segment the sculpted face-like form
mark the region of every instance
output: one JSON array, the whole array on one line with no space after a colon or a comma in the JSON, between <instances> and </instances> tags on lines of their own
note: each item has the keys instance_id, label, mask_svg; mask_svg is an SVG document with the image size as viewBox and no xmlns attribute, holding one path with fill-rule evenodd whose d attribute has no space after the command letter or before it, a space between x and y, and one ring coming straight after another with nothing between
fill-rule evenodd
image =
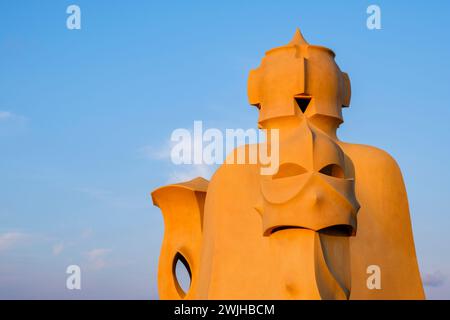
<instances>
[{"instance_id":1,"label":"sculpted face-like form","mask_svg":"<svg viewBox=\"0 0 450 320\"><path fill-rule=\"evenodd\" d=\"M298 30L288 45L268 51L259 68L250 72L248 90L250 103L259 108L259 127L267 129L278 129L280 137L280 164L278 172L271 176L260 175L262 201L255 207L262 217L263 236L270 236L279 232L278 237L282 237L286 230L296 233L309 234L313 237L318 237L322 242L339 244L340 256L335 255L323 264L320 258L327 246L318 246L313 242L305 249L310 253L305 258L310 260L312 265L321 265L323 269L339 267L346 278L350 277L350 263L343 258L349 256L349 241L343 238L355 235L357 224L356 216L359 206L355 193L353 165L336 142L335 130L342 121L341 106L349 104L350 88L348 77L340 71L334 60L334 53L327 48L309 45ZM318 276L310 286L335 286L335 282ZM350 285L341 279L342 288L337 289L345 293L342 298L348 297ZM327 288L330 292L337 288Z\"/></svg>"},{"instance_id":2,"label":"sculpted face-like form","mask_svg":"<svg viewBox=\"0 0 450 320\"><path fill-rule=\"evenodd\" d=\"M335 53L326 47L308 45L298 29L291 42L287 45L269 50L258 68L250 72L248 83L248 89L249 103L260 108L259 121L260 127L267 128L272 127L272 120L283 117L289 117L302 115L323 130L327 131L332 127L336 128L343 121L341 108L349 106L350 102L350 82L347 74L341 72L334 60Z\"/></svg>"},{"instance_id":3,"label":"sculpted face-like form","mask_svg":"<svg viewBox=\"0 0 450 320\"><path fill-rule=\"evenodd\" d=\"M302 119L295 128L280 128L282 138L280 140L280 166L278 172L272 176L260 175L261 191L263 205L257 208L261 214L265 236L274 231L291 227L309 229L315 231L337 232L350 236L355 234L357 225L356 215L359 207L355 194L353 169L350 161L336 142L319 129L309 124L307 119ZM284 131L288 131L287 137Z\"/></svg>"},{"instance_id":4,"label":"sculpted face-like form","mask_svg":"<svg viewBox=\"0 0 450 320\"><path fill-rule=\"evenodd\" d=\"M342 121L341 106L348 106L350 101L350 85L348 76L340 71L334 60L334 53L329 49L322 47L309 45L304 39L298 29L289 45L269 50L258 69L250 71L248 90L250 103L259 108L259 126L268 129L277 128L280 132L280 165L278 173L272 176L261 176L261 189L264 202L260 208L266 235L275 230L298 227L319 231L323 229L353 235L356 229L356 214L359 208L354 191L354 174L351 162L336 142L335 130Z\"/></svg>"},{"instance_id":5,"label":"sculpted face-like form","mask_svg":"<svg viewBox=\"0 0 450 320\"><path fill-rule=\"evenodd\" d=\"M259 108L258 126L268 130L279 129L279 169L274 175L261 175L260 164L223 164L209 182L200 178L188 182L159 188L152 193L154 203L164 212L165 234L161 251L159 273L160 298L177 299L384 299L423 298L423 291L416 259L406 195L400 171L394 160L384 152L372 147L345 143L338 140L336 130L343 121L342 108L350 105L350 81L348 75L340 70L334 59L334 52L324 47L308 45L298 29L292 40L287 45L268 51L257 69L250 71L248 83L249 103ZM185 292L180 287L173 268L179 259L188 267L191 278L191 288ZM382 271L382 288L373 291L367 284L367 269L374 264Z\"/></svg>"}]
</instances>

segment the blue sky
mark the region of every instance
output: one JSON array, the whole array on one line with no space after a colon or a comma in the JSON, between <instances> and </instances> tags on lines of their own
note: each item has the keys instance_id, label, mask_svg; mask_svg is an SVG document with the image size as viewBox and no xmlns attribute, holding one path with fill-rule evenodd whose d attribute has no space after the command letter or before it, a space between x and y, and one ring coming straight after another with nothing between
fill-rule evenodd
<instances>
[{"instance_id":1,"label":"blue sky","mask_svg":"<svg viewBox=\"0 0 450 320\"><path fill-rule=\"evenodd\" d=\"M247 104L246 85L248 71L258 65L266 50L287 43L298 26L310 43L323 45L334 49L341 69L349 73L352 83L352 107L344 111L345 122L338 133L342 140L373 145L386 150L394 156L402 168L409 198L418 258L429 298L450 298L450 244L447 233L450 228L450 174L446 167L450 161L449 140L450 94L449 3L442 1L346 1L344 5L334 1L163 1L17 1L0 3L0 298L157 298L156 279L157 263L163 232L163 222L158 208L152 206L149 194L155 187L198 174L210 175L212 168L175 167L165 155L171 132L177 128L191 128L194 120L203 120L205 127L226 128L256 128L257 112ZM82 290L67 290L65 269L71 263L82 267ZM366 7L373 3L379 4L382 14L382 30L367 30L366 25ZM82 14L82 30L68 30L66 9L69 4L79 4Z\"/></svg>"}]
</instances>

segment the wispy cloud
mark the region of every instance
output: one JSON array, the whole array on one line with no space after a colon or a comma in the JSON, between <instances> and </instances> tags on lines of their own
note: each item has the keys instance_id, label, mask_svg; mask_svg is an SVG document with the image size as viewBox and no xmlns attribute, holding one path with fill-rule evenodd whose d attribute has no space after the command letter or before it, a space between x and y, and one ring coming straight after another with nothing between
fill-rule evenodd
<instances>
[{"instance_id":1,"label":"wispy cloud","mask_svg":"<svg viewBox=\"0 0 450 320\"><path fill-rule=\"evenodd\" d=\"M28 236L27 234L18 232L6 232L8 233L0 234L0 252L3 251L10 249L27 238Z\"/></svg>"},{"instance_id":2,"label":"wispy cloud","mask_svg":"<svg viewBox=\"0 0 450 320\"><path fill-rule=\"evenodd\" d=\"M444 274L442 272L438 271L434 271L434 272L426 274L423 277L423 282L424 286L433 287L438 287L444 284L446 278Z\"/></svg>"},{"instance_id":3,"label":"wispy cloud","mask_svg":"<svg viewBox=\"0 0 450 320\"><path fill-rule=\"evenodd\" d=\"M90 263L92 268L97 269L101 269L105 267L106 265L106 258L108 255L112 250L110 249L101 248L97 248L91 250L86 253L86 255Z\"/></svg>"},{"instance_id":4,"label":"wispy cloud","mask_svg":"<svg viewBox=\"0 0 450 320\"><path fill-rule=\"evenodd\" d=\"M96 201L100 202L108 206L116 209L125 210L137 210L141 209L146 208L146 200L144 196L138 195L132 195L118 194L110 190L105 189L101 188L91 187L83 187L81 188L77 188L76 191L81 193Z\"/></svg>"},{"instance_id":5,"label":"wispy cloud","mask_svg":"<svg viewBox=\"0 0 450 320\"><path fill-rule=\"evenodd\" d=\"M0 122L13 121L20 121L22 122L26 120L26 118L25 117L14 113L9 111L4 111L0 110Z\"/></svg>"},{"instance_id":6,"label":"wispy cloud","mask_svg":"<svg viewBox=\"0 0 450 320\"><path fill-rule=\"evenodd\" d=\"M0 111L0 121L4 121L10 119L15 116L10 112L6 111Z\"/></svg>"},{"instance_id":7,"label":"wispy cloud","mask_svg":"<svg viewBox=\"0 0 450 320\"><path fill-rule=\"evenodd\" d=\"M212 175L214 170L214 166L204 165L179 165L177 169L173 171L169 174L168 183L175 183L188 181L193 179L197 177L202 177L208 180Z\"/></svg>"},{"instance_id":8,"label":"wispy cloud","mask_svg":"<svg viewBox=\"0 0 450 320\"><path fill-rule=\"evenodd\" d=\"M18 134L23 133L27 128L28 119L25 117L14 113L9 111L0 110L0 135L2 136L6 135L6 136Z\"/></svg>"},{"instance_id":9,"label":"wispy cloud","mask_svg":"<svg viewBox=\"0 0 450 320\"><path fill-rule=\"evenodd\" d=\"M201 150L196 150L193 145L203 145L203 136L198 134L194 134L194 131L192 130L185 129L187 134L186 138L175 141L168 139L157 145L158 146L148 145L144 146L138 149L138 153L144 158L152 160L172 160L172 151L175 146L177 146L177 150L189 150L192 157L194 154L194 152L201 152ZM178 158L176 152L173 156L174 158Z\"/></svg>"},{"instance_id":10,"label":"wispy cloud","mask_svg":"<svg viewBox=\"0 0 450 320\"><path fill-rule=\"evenodd\" d=\"M154 160L165 160L170 159L170 155L172 147L173 147L174 143L169 140L168 140L159 147L155 147L150 145L143 146L141 147L137 150L140 157L147 159Z\"/></svg>"},{"instance_id":11,"label":"wispy cloud","mask_svg":"<svg viewBox=\"0 0 450 320\"><path fill-rule=\"evenodd\" d=\"M61 254L64 249L64 244L62 243L58 243L53 246L52 251L53 255L57 256L57 255Z\"/></svg>"},{"instance_id":12,"label":"wispy cloud","mask_svg":"<svg viewBox=\"0 0 450 320\"><path fill-rule=\"evenodd\" d=\"M191 131L191 137L197 140L195 142L190 139L183 139L180 141L175 142L170 140L165 141L160 147L155 147L150 145L139 148L138 151L142 157L153 160L164 160L172 162L171 152L173 147L177 145L178 150L191 150L191 157L193 157L195 150L192 149L195 144L201 145L201 137L195 136ZM216 167L204 164L173 164L172 171L168 173L168 178L167 183L174 183L187 181L200 176L207 179L211 177Z\"/></svg>"}]
</instances>

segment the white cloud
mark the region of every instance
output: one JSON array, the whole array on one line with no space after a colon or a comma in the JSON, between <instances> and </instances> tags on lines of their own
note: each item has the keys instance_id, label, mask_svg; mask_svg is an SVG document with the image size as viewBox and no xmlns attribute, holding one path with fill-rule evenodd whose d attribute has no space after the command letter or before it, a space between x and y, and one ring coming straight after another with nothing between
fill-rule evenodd
<instances>
[{"instance_id":1,"label":"white cloud","mask_svg":"<svg viewBox=\"0 0 450 320\"><path fill-rule=\"evenodd\" d=\"M214 166L204 165L183 165L177 166L178 169L171 172L169 175L168 183L176 183L188 181L200 176L206 179L210 179L213 173Z\"/></svg>"},{"instance_id":2,"label":"white cloud","mask_svg":"<svg viewBox=\"0 0 450 320\"><path fill-rule=\"evenodd\" d=\"M138 149L138 154L143 158L149 159L152 160L165 160L170 159L170 155L173 144L170 140L162 144L162 146L158 148L150 145L143 146Z\"/></svg>"},{"instance_id":3,"label":"white cloud","mask_svg":"<svg viewBox=\"0 0 450 320\"><path fill-rule=\"evenodd\" d=\"M133 194L132 195L126 194L119 194L112 191L100 188L92 187L83 187L81 188L76 188L75 190L84 194L90 198L101 203L116 209L125 210L139 210L147 207L146 199L142 197L144 196ZM87 232L92 234L92 230Z\"/></svg>"},{"instance_id":4,"label":"white cloud","mask_svg":"<svg viewBox=\"0 0 450 320\"><path fill-rule=\"evenodd\" d=\"M1 234L0 237L0 252L5 251L11 248L22 241L27 238L27 235L23 233L17 232L6 232L8 233Z\"/></svg>"},{"instance_id":5,"label":"white cloud","mask_svg":"<svg viewBox=\"0 0 450 320\"><path fill-rule=\"evenodd\" d=\"M442 272L438 271L434 271L434 272L423 275L423 278L422 278L424 286L433 287L438 287L443 285L445 281L446 277L445 276Z\"/></svg>"},{"instance_id":6,"label":"white cloud","mask_svg":"<svg viewBox=\"0 0 450 320\"><path fill-rule=\"evenodd\" d=\"M24 133L27 129L28 125L28 120L25 116L18 115L8 111L4 111L0 110L0 136L7 136Z\"/></svg>"},{"instance_id":7,"label":"white cloud","mask_svg":"<svg viewBox=\"0 0 450 320\"><path fill-rule=\"evenodd\" d=\"M108 254L113 250L110 249L98 248L90 250L86 254L88 259L91 264L92 268L97 269L101 269L105 267L106 265L106 258Z\"/></svg>"},{"instance_id":8,"label":"white cloud","mask_svg":"<svg viewBox=\"0 0 450 320\"><path fill-rule=\"evenodd\" d=\"M181 138L176 141L171 140L173 139L168 139L158 146L147 145L142 147L138 149L138 152L142 157L153 160L172 160L172 150L176 145L178 150L190 150L191 158L194 154L194 152L200 152L203 150L195 150L194 145L202 146L204 143L202 139L203 135L198 134L194 134L193 130L179 128L173 131L179 130L183 130L186 134L186 138ZM174 153L173 157L178 159L178 155Z\"/></svg>"},{"instance_id":9,"label":"white cloud","mask_svg":"<svg viewBox=\"0 0 450 320\"><path fill-rule=\"evenodd\" d=\"M13 117L15 116L10 112L6 111L0 111L0 120L7 120Z\"/></svg>"},{"instance_id":10,"label":"white cloud","mask_svg":"<svg viewBox=\"0 0 450 320\"><path fill-rule=\"evenodd\" d=\"M22 123L26 121L26 118L23 116L7 111L1 111L0 109L0 121L15 121L19 123Z\"/></svg>"},{"instance_id":11,"label":"white cloud","mask_svg":"<svg viewBox=\"0 0 450 320\"><path fill-rule=\"evenodd\" d=\"M62 243L57 243L59 244L55 244L52 249L53 255L57 256L58 255L62 252L64 248L64 244Z\"/></svg>"},{"instance_id":12,"label":"white cloud","mask_svg":"<svg viewBox=\"0 0 450 320\"><path fill-rule=\"evenodd\" d=\"M188 181L200 176L207 179L211 177L216 167L215 165L197 164L175 164L175 162L182 162L175 153L173 160L171 153L174 146L177 146L177 150L191 150L191 160L194 160L194 152L201 152L203 151L194 149L194 145L203 146L202 135L194 135L194 131L185 129L191 139L181 139L178 141L173 141L170 139L166 140L160 147L156 147L148 145L140 148L137 150L142 157L153 160L169 160L173 165L172 170L168 175L167 183L176 183Z\"/></svg>"}]
</instances>

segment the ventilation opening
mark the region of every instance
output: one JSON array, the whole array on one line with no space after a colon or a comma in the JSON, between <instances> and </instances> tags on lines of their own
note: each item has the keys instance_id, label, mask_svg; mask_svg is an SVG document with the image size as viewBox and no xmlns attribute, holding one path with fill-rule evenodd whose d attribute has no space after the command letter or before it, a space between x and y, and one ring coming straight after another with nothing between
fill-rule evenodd
<instances>
[{"instance_id":1,"label":"ventilation opening","mask_svg":"<svg viewBox=\"0 0 450 320\"><path fill-rule=\"evenodd\" d=\"M311 97L307 96L298 96L300 97L295 97L295 100L298 106L302 113L305 113L310 103L311 99Z\"/></svg>"},{"instance_id":2,"label":"ventilation opening","mask_svg":"<svg viewBox=\"0 0 450 320\"><path fill-rule=\"evenodd\" d=\"M334 225L336 226L331 226L320 230L319 232L327 235L336 236L346 236L344 237L352 236L353 234L353 227L349 225Z\"/></svg>"},{"instance_id":3,"label":"ventilation opening","mask_svg":"<svg viewBox=\"0 0 450 320\"><path fill-rule=\"evenodd\" d=\"M331 164L322 168L319 172L325 175L331 176L337 178L344 178L344 172L341 166L340 166L336 164Z\"/></svg>"},{"instance_id":4,"label":"ventilation opening","mask_svg":"<svg viewBox=\"0 0 450 320\"><path fill-rule=\"evenodd\" d=\"M273 234L284 230L293 229L306 229L304 228L299 226L281 225L283 226L278 226L271 229L267 230L265 235L268 236L272 235Z\"/></svg>"},{"instance_id":5,"label":"ventilation opening","mask_svg":"<svg viewBox=\"0 0 450 320\"><path fill-rule=\"evenodd\" d=\"M189 290L191 285L192 275L191 270L189 264L184 256L178 252L174 257L173 266L173 275L177 286L177 290L182 298L185 296Z\"/></svg>"},{"instance_id":6,"label":"ventilation opening","mask_svg":"<svg viewBox=\"0 0 450 320\"><path fill-rule=\"evenodd\" d=\"M283 178L290 177L303 174L307 172L306 169L299 165L292 163L286 163L281 165L280 164L278 172L274 175L273 175L272 179L278 179Z\"/></svg>"}]
</instances>

